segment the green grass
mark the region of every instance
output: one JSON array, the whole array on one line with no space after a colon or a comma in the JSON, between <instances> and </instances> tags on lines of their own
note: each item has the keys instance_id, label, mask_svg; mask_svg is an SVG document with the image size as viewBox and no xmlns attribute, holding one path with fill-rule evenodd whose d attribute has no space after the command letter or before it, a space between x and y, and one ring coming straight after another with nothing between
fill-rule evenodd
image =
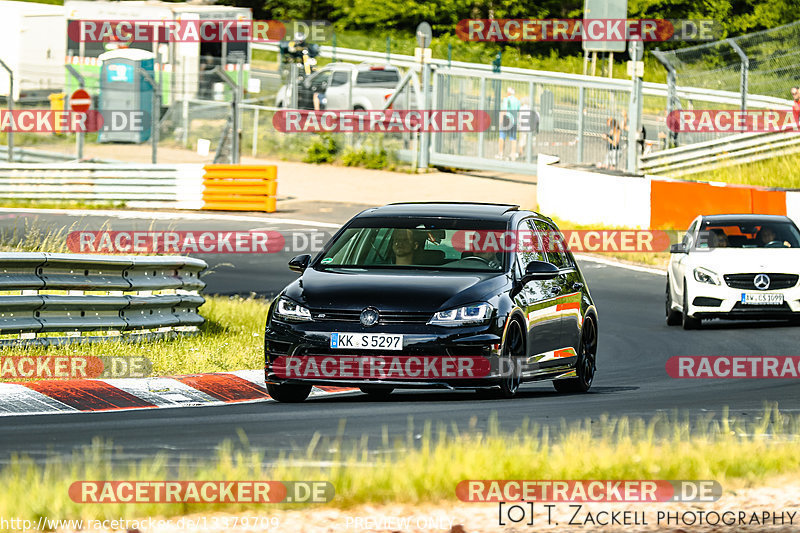
<instances>
[{"instance_id":1,"label":"green grass","mask_svg":"<svg viewBox=\"0 0 800 533\"><path fill-rule=\"evenodd\" d=\"M464 479L662 479L715 479L725 488L757 484L773 477L800 473L800 449L795 442L800 435L800 415L783 415L774 405L765 407L763 415L747 422L726 412L689 422L688 415L658 415L651 419L607 418L557 426L558 432L524 421L514 433L501 432L493 414L481 431L475 418L468 428L427 423L419 436L410 429L406 437L390 441L386 427L377 443L366 438L345 440L345 424L341 422L339 435L330 439L313 438L306 449L269 464L261 453L251 448L245 435L221 448L215 459L199 463L185 461L170 469L163 454L134 463L114 460L114 454L125 450L97 440L68 459L53 457L42 467L23 457L15 457L0 472L0 515L36 519L42 515L54 518L131 518L175 516L198 512L258 510L263 512L278 507L298 509L297 505L209 504L79 504L71 501L66 488L76 480L324 480L333 483L337 496L326 507L347 508L362 504L406 503L410 504L456 502L455 486Z\"/></svg>"},{"instance_id":2,"label":"green grass","mask_svg":"<svg viewBox=\"0 0 800 533\"><path fill-rule=\"evenodd\" d=\"M682 179L697 181L719 181L728 183L769 187L800 189L800 154L791 154L750 163L736 164L711 171L682 177Z\"/></svg>"}]
</instances>

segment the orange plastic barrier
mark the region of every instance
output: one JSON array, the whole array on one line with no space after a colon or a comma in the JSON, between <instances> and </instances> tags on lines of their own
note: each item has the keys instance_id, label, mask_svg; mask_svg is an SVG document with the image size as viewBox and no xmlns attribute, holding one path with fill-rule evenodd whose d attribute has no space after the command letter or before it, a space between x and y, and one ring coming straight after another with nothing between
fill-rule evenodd
<instances>
[{"instance_id":1,"label":"orange plastic barrier","mask_svg":"<svg viewBox=\"0 0 800 533\"><path fill-rule=\"evenodd\" d=\"M776 191L751 187L730 185L724 186L711 185L706 183L652 180L651 185L651 215L650 228L666 228L683 229L688 227L692 220L701 214L706 215L734 213L752 213L786 215L786 191Z\"/></svg>"},{"instance_id":2,"label":"orange plastic barrier","mask_svg":"<svg viewBox=\"0 0 800 533\"><path fill-rule=\"evenodd\" d=\"M205 171L203 197L204 205L203 209L233 211L255 211L274 212L276 208L277 178L277 167L273 165L229 165L219 164L203 166Z\"/></svg>"}]
</instances>

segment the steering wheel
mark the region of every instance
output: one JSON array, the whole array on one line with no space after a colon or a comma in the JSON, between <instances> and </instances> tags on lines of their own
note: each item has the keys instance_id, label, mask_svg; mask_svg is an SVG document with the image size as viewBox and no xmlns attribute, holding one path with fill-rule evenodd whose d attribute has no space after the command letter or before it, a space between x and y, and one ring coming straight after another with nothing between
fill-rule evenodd
<instances>
[{"instance_id":1,"label":"steering wheel","mask_svg":"<svg viewBox=\"0 0 800 533\"><path fill-rule=\"evenodd\" d=\"M463 260L477 260L491 267L491 265L490 261L482 257L478 256L468 256L462 259Z\"/></svg>"},{"instance_id":2,"label":"steering wheel","mask_svg":"<svg viewBox=\"0 0 800 533\"><path fill-rule=\"evenodd\" d=\"M764 247L767 248L781 248L785 247L784 242L779 240L775 240L767 243Z\"/></svg>"}]
</instances>

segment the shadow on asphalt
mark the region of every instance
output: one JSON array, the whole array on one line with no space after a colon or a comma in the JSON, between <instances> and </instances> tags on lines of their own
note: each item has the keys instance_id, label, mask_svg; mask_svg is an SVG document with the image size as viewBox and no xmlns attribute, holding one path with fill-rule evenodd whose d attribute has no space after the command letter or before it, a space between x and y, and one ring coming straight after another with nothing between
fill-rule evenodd
<instances>
[{"instance_id":1,"label":"shadow on asphalt","mask_svg":"<svg viewBox=\"0 0 800 533\"><path fill-rule=\"evenodd\" d=\"M566 398L571 397L580 398L588 395L611 394L634 391L640 388L635 386L627 387L594 387L586 394L574 393L560 393L552 389L548 390L543 388L536 389L522 388L513 399L509 400L484 396L477 392L467 391L417 391L413 390L395 391L386 399L374 399L365 394L355 392L351 395L344 395L312 397L305 402L324 403L391 403L446 402L460 402L471 401L488 402L515 401L526 399Z\"/></svg>"},{"instance_id":2,"label":"shadow on asphalt","mask_svg":"<svg viewBox=\"0 0 800 533\"><path fill-rule=\"evenodd\" d=\"M717 319L712 320L714 321L708 322L704 321L701 325L699 331L708 330L723 330L746 329L792 328L800 326L800 321L794 320L775 320L753 321L732 321ZM675 329L681 329L679 326Z\"/></svg>"}]
</instances>

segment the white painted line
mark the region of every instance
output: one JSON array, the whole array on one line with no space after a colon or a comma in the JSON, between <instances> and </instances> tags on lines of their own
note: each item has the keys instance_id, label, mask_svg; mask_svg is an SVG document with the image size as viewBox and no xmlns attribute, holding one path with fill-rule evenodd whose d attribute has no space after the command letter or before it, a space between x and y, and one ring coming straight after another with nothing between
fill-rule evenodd
<instances>
[{"instance_id":1,"label":"white painted line","mask_svg":"<svg viewBox=\"0 0 800 533\"><path fill-rule=\"evenodd\" d=\"M663 276L667 276L667 271L651 267L647 267L635 265L632 265L609 259L600 258L595 256L580 254L574 254L576 259L583 261L592 262L609 266L626 269L634 271L641 272Z\"/></svg>"},{"instance_id":2,"label":"white painted line","mask_svg":"<svg viewBox=\"0 0 800 533\"><path fill-rule=\"evenodd\" d=\"M0 416L6 416L24 414L53 414L63 412L79 412L78 410L59 401L22 385L6 383L0 383Z\"/></svg>"},{"instance_id":3,"label":"white painted line","mask_svg":"<svg viewBox=\"0 0 800 533\"><path fill-rule=\"evenodd\" d=\"M253 370L239 370L227 372L240 378L250 382L263 388L267 387L266 386L265 381L265 373L263 369L257 369Z\"/></svg>"},{"instance_id":4,"label":"white painted line","mask_svg":"<svg viewBox=\"0 0 800 533\"><path fill-rule=\"evenodd\" d=\"M31 208L0 208L0 213L24 213L35 214L39 213L50 214L57 214L73 216L94 216L124 219L161 220L195 220L234 221L284 224L313 227L340 228L342 224L308 220L259 216L181 212L133 211L101 210L71 209L63 209L49 208L45 209Z\"/></svg>"},{"instance_id":5,"label":"white painted line","mask_svg":"<svg viewBox=\"0 0 800 533\"><path fill-rule=\"evenodd\" d=\"M160 407L181 406L187 403L196 404L203 404L222 403L220 400L175 379L167 377L159 378L123 378L107 379L103 381L132 395Z\"/></svg>"}]
</instances>

